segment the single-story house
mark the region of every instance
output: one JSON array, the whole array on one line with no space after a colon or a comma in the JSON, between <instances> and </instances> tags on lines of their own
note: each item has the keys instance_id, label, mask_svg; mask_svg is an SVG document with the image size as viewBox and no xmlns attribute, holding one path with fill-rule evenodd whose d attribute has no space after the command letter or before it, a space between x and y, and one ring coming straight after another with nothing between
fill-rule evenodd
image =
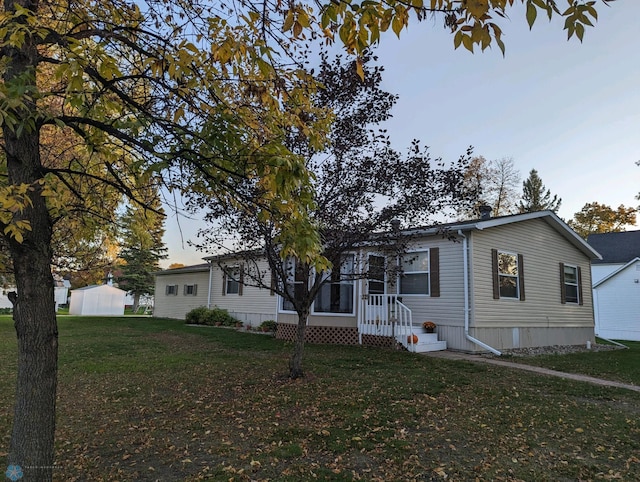
<instances>
[{"instance_id":1,"label":"single-story house","mask_svg":"<svg viewBox=\"0 0 640 482\"><path fill-rule=\"evenodd\" d=\"M105 284L103 285L92 285L77 289L71 290L69 309L69 315L124 315L126 292L116 287Z\"/></svg>"},{"instance_id":2,"label":"single-story house","mask_svg":"<svg viewBox=\"0 0 640 482\"><path fill-rule=\"evenodd\" d=\"M57 311L60 305L67 305L68 301L69 293L69 289L71 285L69 280L54 276L54 298L55 302L56 310Z\"/></svg>"},{"instance_id":3,"label":"single-story house","mask_svg":"<svg viewBox=\"0 0 640 482\"><path fill-rule=\"evenodd\" d=\"M640 230L632 231L595 234L590 235L587 240L602 256L602 260L594 260L592 271L595 323L595 334L606 339L640 341Z\"/></svg>"},{"instance_id":4,"label":"single-story house","mask_svg":"<svg viewBox=\"0 0 640 482\"><path fill-rule=\"evenodd\" d=\"M57 311L60 305L66 305L68 302L68 291L70 287L70 282L54 274L54 298L56 310ZM6 284L2 287L0 287L0 309L5 308L9 308L13 309L13 305L8 298L8 293L17 290L16 286Z\"/></svg>"},{"instance_id":5,"label":"single-story house","mask_svg":"<svg viewBox=\"0 0 640 482\"><path fill-rule=\"evenodd\" d=\"M371 246L353 254L346 264L368 263L368 279L333 279L317 297L308 320L307 338L310 342L355 344L360 343L382 344L381 340L393 337L406 344L407 333L421 333L423 321L432 321L437 325L435 338L424 343L445 342L450 349L472 352L499 352L506 349L555 345L581 345L595 341L590 262L600 255L552 211L538 212L452 223L443 226L413 230L410 250L400 259L387 260ZM275 319L278 323L277 337L294 339L297 316L287 302L266 288L257 288L243 283L243 263L231 257L226 260L209 256L204 264L156 273L154 316L183 319L190 309L200 306L218 306L253 326L266 319ZM387 270L377 268L394 263L401 265L400 274L391 276ZM449 236L442 236L442 228L447 230ZM231 270L237 271L234 276L226 276ZM290 280L297 284L305 280Z\"/></svg>"},{"instance_id":6,"label":"single-story house","mask_svg":"<svg viewBox=\"0 0 640 482\"><path fill-rule=\"evenodd\" d=\"M9 299L8 292L15 291L15 287L8 285L4 287L0 287L0 309L12 309L13 305Z\"/></svg>"}]
</instances>

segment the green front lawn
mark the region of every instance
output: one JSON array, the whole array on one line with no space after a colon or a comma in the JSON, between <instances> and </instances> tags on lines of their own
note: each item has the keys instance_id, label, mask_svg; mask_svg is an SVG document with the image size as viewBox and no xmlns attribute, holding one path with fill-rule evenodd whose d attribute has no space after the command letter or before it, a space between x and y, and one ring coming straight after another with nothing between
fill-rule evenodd
<instances>
[{"instance_id":1,"label":"green front lawn","mask_svg":"<svg viewBox=\"0 0 640 482\"><path fill-rule=\"evenodd\" d=\"M306 379L291 382L284 376L292 346L269 336L220 328L184 326L181 322L128 316L120 319L60 317L60 374L55 479L62 481L107 480L232 480L287 481L314 480L521 480L528 481L640 479L640 393L602 387L493 366L436 359L399 351L343 346L307 346L305 357ZM0 455L7 455L15 378L16 341L10 317L0 317L0 362L5 376L0 379ZM610 366L599 357L637 356L640 346L622 356L615 352L585 354L580 364ZM634 372L621 363L614 373Z\"/></svg>"},{"instance_id":2,"label":"green front lawn","mask_svg":"<svg viewBox=\"0 0 640 482\"><path fill-rule=\"evenodd\" d=\"M596 351L592 352L586 351L561 355L543 355L528 357L509 357L509 361L519 362L565 372L582 374L636 385L640 385L640 342L629 342L625 341L620 342L629 348L610 351ZM598 340L599 343L607 344L602 340Z\"/></svg>"}]
</instances>

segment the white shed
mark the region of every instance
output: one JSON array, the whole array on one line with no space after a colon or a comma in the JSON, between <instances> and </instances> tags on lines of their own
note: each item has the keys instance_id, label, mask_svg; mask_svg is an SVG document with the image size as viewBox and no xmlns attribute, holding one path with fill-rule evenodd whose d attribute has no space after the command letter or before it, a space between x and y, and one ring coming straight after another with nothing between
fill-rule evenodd
<instances>
[{"instance_id":1,"label":"white shed","mask_svg":"<svg viewBox=\"0 0 640 482\"><path fill-rule=\"evenodd\" d=\"M126 291L107 285L92 285L79 289L71 290L71 294L69 310L69 315L124 315Z\"/></svg>"},{"instance_id":2,"label":"white shed","mask_svg":"<svg viewBox=\"0 0 640 482\"><path fill-rule=\"evenodd\" d=\"M640 258L636 257L593 285L594 298L595 330L596 335L608 339L640 341Z\"/></svg>"}]
</instances>

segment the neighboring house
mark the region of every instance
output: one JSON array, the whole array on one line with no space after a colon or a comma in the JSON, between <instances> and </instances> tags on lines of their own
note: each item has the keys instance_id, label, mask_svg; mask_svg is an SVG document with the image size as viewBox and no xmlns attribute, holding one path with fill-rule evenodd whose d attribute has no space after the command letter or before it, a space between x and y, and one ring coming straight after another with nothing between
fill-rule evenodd
<instances>
[{"instance_id":1,"label":"neighboring house","mask_svg":"<svg viewBox=\"0 0 640 482\"><path fill-rule=\"evenodd\" d=\"M598 336L609 339L640 341L640 231L615 232L613 233L593 234L588 237L588 243L602 255L602 259L594 261L592 268L595 323L595 331Z\"/></svg>"},{"instance_id":2,"label":"neighboring house","mask_svg":"<svg viewBox=\"0 0 640 482\"><path fill-rule=\"evenodd\" d=\"M66 305L68 302L68 291L70 287L70 281L63 279L59 276L54 274L54 299L56 312L60 305ZM13 304L9 300L7 294L12 291L16 291L18 289L14 286L7 285L3 288L0 288L0 308L13 308Z\"/></svg>"},{"instance_id":3,"label":"neighboring house","mask_svg":"<svg viewBox=\"0 0 640 482\"><path fill-rule=\"evenodd\" d=\"M8 293L17 289L13 286L7 285L4 287L0 287L0 309L12 309L13 305L8 297Z\"/></svg>"},{"instance_id":4,"label":"neighboring house","mask_svg":"<svg viewBox=\"0 0 640 482\"><path fill-rule=\"evenodd\" d=\"M201 306L213 307L217 306L228 310L231 315L240 320L247 326L257 326L264 321L277 319L277 298L271 290L250 286L246 286L242 283L241 264L229 259L231 265L237 265L237 280L226 276L220 267L211 259L207 263L186 267L171 269L155 273L155 291L153 315L157 317L184 319L186 315L191 309Z\"/></svg>"},{"instance_id":5,"label":"neighboring house","mask_svg":"<svg viewBox=\"0 0 640 482\"><path fill-rule=\"evenodd\" d=\"M69 289L71 285L69 280L61 278L58 276L54 275L54 295L56 311L58 310L59 306L68 304L69 293Z\"/></svg>"},{"instance_id":6,"label":"neighboring house","mask_svg":"<svg viewBox=\"0 0 640 482\"><path fill-rule=\"evenodd\" d=\"M400 260L388 260L371 248L347 256L343 269L346 274L351 264L368 262L370 279L352 279L336 277L322 289L315 302L308 321L307 338L311 343L382 344L392 335L405 344L408 333L422 333L421 323L428 320L437 324L436 337L452 349L471 352L554 345L581 345L594 341L594 325L590 263L600 255L551 211L538 212L447 224L448 238L442 235L442 227L412 230L413 240L409 252ZM288 304L269 290L245 286L242 281L243 265L232 259L209 257L206 264L156 273L156 299L154 316L183 318L189 310L198 306L219 306L252 325L269 318L278 320L277 336L286 339L295 338L297 316ZM392 277L380 267L390 264L402 264L402 276ZM233 277L225 276L219 263L238 271ZM305 282L291 279L292 284Z\"/></svg>"},{"instance_id":7,"label":"neighboring house","mask_svg":"<svg viewBox=\"0 0 640 482\"><path fill-rule=\"evenodd\" d=\"M126 292L118 288L106 284L104 285L93 285L82 288L71 290L71 294L69 306L69 315L124 315Z\"/></svg>"}]
</instances>

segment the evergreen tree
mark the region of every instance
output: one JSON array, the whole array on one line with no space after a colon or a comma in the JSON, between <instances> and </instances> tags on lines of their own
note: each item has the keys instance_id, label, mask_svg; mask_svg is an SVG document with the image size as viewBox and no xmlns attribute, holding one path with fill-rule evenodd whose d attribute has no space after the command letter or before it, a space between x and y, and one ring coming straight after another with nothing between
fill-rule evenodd
<instances>
[{"instance_id":1,"label":"evergreen tree","mask_svg":"<svg viewBox=\"0 0 640 482\"><path fill-rule=\"evenodd\" d=\"M520 213L533 212L547 210L557 212L561 204L561 199L556 195L552 196L550 191L543 183L536 170L532 169L529 174L529 176L523 183L523 190L522 199L518 206Z\"/></svg>"},{"instance_id":2,"label":"evergreen tree","mask_svg":"<svg viewBox=\"0 0 640 482\"><path fill-rule=\"evenodd\" d=\"M162 240L164 232L164 214L156 188L152 187L149 190L149 197L143 205L129 205L122 217L123 230L122 249L120 256L125 263L122 267L122 274L118 277L119 285L134 297L133 310L135 313L139 306L141 296L154 294L154 278L152 273L159 270L159 260L167 258L167 250Z\"/></svg>"}]
</instances>

